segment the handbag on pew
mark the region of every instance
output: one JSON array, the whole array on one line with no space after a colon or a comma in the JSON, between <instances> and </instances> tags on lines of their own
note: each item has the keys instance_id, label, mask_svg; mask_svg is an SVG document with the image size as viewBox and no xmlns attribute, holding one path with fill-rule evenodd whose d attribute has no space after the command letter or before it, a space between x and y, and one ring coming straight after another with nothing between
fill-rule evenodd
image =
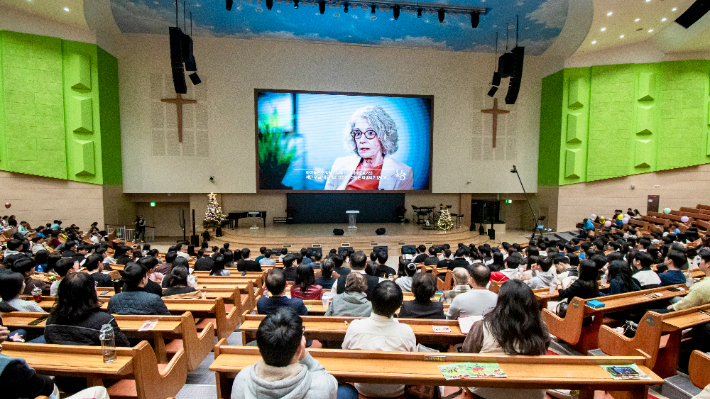
<instances>
[{"instance_id":1,"label":"handbag on pew","mask_svg":"<svg viewBox=\"0 0 710 399\"><path fill-rule=\"evenodd\" d=\"M568 306L568 304L566 301L562 301L558 303L558 304L555 312L557 316L561 318L565 318Z\"/></svg>"},{"instance_id":2,"label":"handbag on pew","mask_svg":"<svg viewBox=\"0 0 710 399\"><path fill-rule=\"evenodd\" d=\"M635 336L638 326L638 324L630 320L626 320L622 327L623 329L623 334L625 337L632 338Z\"/></svg>"}]
</instances>

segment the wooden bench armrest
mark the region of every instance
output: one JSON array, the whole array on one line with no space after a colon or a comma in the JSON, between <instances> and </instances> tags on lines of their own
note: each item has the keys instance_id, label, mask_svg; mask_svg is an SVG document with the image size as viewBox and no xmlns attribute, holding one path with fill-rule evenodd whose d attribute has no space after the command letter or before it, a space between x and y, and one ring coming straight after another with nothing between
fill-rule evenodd
<instances>
[{"instance_id":1,"label":"wooden bench armrest","mask_svg":"<svg viewBox=\"0 0 710 399\"><path fill-rule=\"evenodd\" d=\"M581 336L584 316L584 309L586 301L575 296L570 302L568 306L565 318L561 318L554 313L547 309L542 309L542 317L548 328L550 333L555 336L572 345L576 345L579 341Z\"/></svg>"},{"instance_id":2,"label":"wooden bench armrest","mask_svg":"<svg viewBox=\"0 0 710 399\"><path fill-rule=\"evenodd\" d=\"M698 350L694 350L691 355L688 368L690 379L695 386L702 389L710 383L710 355L709 355Z\"/></svg>"}]
</instances>

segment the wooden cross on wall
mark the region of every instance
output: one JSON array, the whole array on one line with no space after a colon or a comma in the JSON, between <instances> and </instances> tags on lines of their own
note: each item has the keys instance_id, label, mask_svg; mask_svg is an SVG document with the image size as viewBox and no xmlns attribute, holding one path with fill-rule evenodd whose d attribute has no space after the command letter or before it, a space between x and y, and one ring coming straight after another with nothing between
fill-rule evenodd
<instances>
[{"instance_id":1,"label":"wooden cross on wall","mask_svg":"<svg viewBox=\"0 0 710 399\"><path fill-rule=\"evenodd\" d=\"M176 105L177 111L177 120L178 134L179 142L182 143L183 131L183 127L182 106L185 104L193 104L198 102L195 100L187 99L183 99L181 94L177 93L176 98L165 99L161 99L161 102L172 103Z\"/></svg>"},{"instance_id":2,"label":"wooden cross on wall","mask_svg":"<svg viewBox=\"0 0 710 399\"><path fill-rule=\"evenodd\" d=\"M485 109L480 111L483 113L492 114L493 118L492 127L492 148L496 148L497 129L498 115L501 114L506 114L511 112L508 110L498 109L498 103L497 98L494 98L494 104L492 109Z\"/></svg>"}]
</instances>

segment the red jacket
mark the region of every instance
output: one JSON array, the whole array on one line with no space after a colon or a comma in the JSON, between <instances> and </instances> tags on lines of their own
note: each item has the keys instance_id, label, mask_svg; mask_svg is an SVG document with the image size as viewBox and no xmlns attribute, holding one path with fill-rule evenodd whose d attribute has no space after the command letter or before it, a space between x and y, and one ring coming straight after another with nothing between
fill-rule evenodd
<instances>
[{"instance_id":1,"label":"red jacket","mask_svg":"<svg viewBox=\"0 0 710 399\"><path fill-rule=\"evenodd\" d=\"M321 285L313 285L309 286L306 292L302 294L300 284L293 284L291 288L291 298L299 298L305 300L317 300L322 299L322 295L323 291Z\"/></svg>"},{"instance_id":2,"label":"red jacket","mask_svg":"<svg viewBox=\"0 0 710 399\"><path fill-rule=\"evenodd\" d=\"M504 274L501 272L491 272L490 280L493 281L499 282L508 280L508 277Z\"/></svg>"}]
</instances>

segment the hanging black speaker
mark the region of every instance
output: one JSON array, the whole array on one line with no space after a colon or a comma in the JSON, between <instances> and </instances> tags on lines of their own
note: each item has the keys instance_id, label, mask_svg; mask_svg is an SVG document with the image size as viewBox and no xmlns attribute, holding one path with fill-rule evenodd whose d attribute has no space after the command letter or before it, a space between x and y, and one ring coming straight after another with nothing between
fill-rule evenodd
<instances>
[{"instance_id":1,"label":"hanging black speaker","mask_svg":"<svg viewBox=\"0 0 710 399\"><path fill-rule=\"evenodd\" d=\"M172 74L175 92L179 94L187 94L187 87L183 69L181 65L180 67L172 67Z\"/></svg>"},{"instance_id":2,"label":"hanging black speaker","mask_svg":"<svg viewBox=\"0 0 710 399\"><path fill-rule=\"evenodd\" d=\"M677 18L675 22L687 29L691 26L707 13L710 9L710 0L697 0L679 17Z\"/></svg>"},{"instance_id":3,"label":"hanging black speaker","mask_svg":"<svg viewBox=\"0 0 710 399\"><path fill-rule=\"evenodd\" d=\"M182 33L180 28L174 27L170 27L169 30L170 52L171 64L172 68L178 67L182 67L183 63L183 49L182 51L183 44Z\"/></svg>"}]
</instances>

